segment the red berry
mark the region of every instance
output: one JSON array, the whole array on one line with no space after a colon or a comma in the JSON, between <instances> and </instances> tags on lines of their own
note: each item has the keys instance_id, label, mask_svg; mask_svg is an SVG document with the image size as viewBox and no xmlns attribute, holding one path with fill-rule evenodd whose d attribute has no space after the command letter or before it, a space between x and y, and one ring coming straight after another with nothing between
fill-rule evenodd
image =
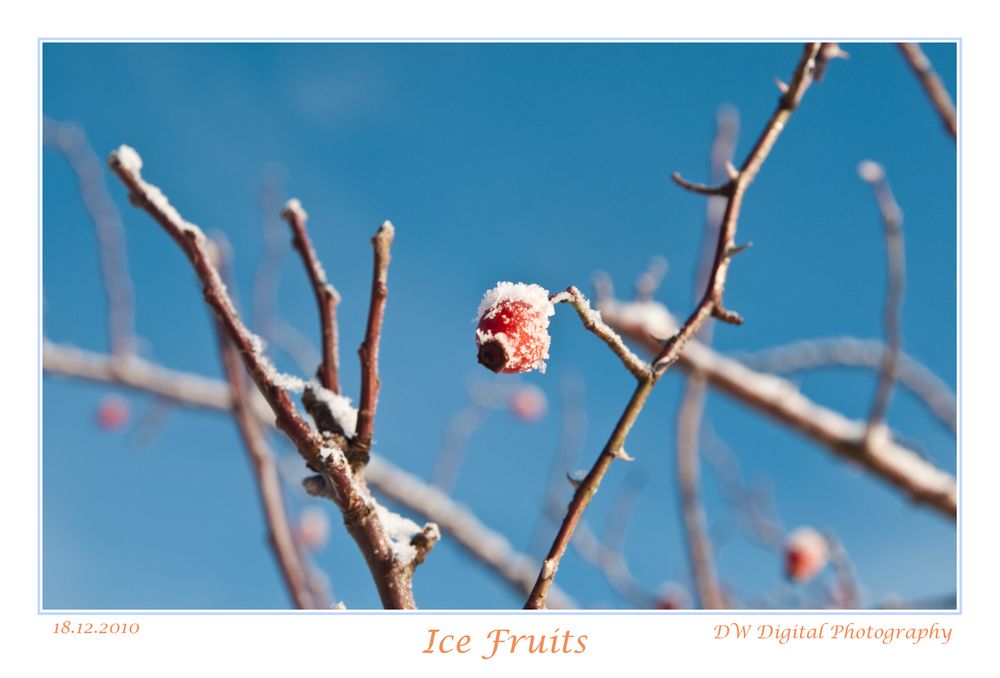
<instances>
[{"instance_id":1,"label":"red berry","mask_svg":"<svg viewBox=\"0 0 1000 678\"><path fill-rule=\"evenodd\" d=\"M786 575L790 580L800 582L808 581L815 577L827 563L829 552L827 540L814 529L807 527L801 527L792 532L788 537L785 546L785 569Z\"/></svg>"},{"instance_id":2,"label":"red berry","mask_svg":"<svg viewBox=\"0 0 1000 678\"><path fill-rule=\"evenodd\" d=\"M544 417L547 409L547 400L543 391L534 385L526 385L517 388L511 393L508 404L511 413L517 418L527 422L535 422Z\"/></svg>"},{"instance_id":3,"label":"red berry","mask_svg":"<svg viewBox=\"0 0 1000 678\"><path fill-rule=\"evenodd\" d=\"M299 517L296 532L303 546L312 551L317 551L323 548L328 540L329 530L329 521L326 512L314 505L305 509Z\"/></svg>"},{"instance_id":4,"label":"red berry","mask_svg":"<svg viewBox=\"0 0 1000 678\"><path fill-rule=\"evenodd\" d=\"M519 283L502 282L486 293L479 307L476 335L479 362L494 372L509 373L526 372L536 368L544 372L550 341L548 330L549 318L555 312L547 291L539 286Z\"/></svg>"},{"instance_id":5,"label":"red berry","mask_svg":"<svg viewBox=\"0 0 1000 678\"><path fill-rule=\"evenodd\" d=\"M98 408L97 413L97 420L100 427L106 430L113 431L121 428L128 422L129 416L129 409L127 401L119 395L109 395L103 399Z\"/></svg>"},{"instance_id":6,"label":"red berry","mask_svg":"<svg viewBox=\"0 0 1000 678\"><path fill-rule=\"evenodd\" d=\"M691 602L688 594L684 587L675 582L668 582L662 586L656 595L654 601L654 605L655 609L664 610L677 610L690 608Z\"/></svg>"}]
</instances>

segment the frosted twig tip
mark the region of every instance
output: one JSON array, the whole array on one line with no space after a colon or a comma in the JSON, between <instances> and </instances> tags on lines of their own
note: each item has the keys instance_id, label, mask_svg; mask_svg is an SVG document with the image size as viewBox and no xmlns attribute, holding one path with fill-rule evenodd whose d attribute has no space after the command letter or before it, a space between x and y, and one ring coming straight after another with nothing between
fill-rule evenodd
<instances>
[{"instance_id":1,"label":"frosted twig tip","mask_svg":"<svg viewBox=\"0 0 1000 678\"><path fill-rule=\"evenodd\" d=\"M113 166L119 166L128 171L139 172L142 168L143 162L141 157L134 148L124 144L112 152L109 157L109 164Z\"/></svg>"},{"instance_id":2,"label":"frosted twig tip","mask_svg":"<svg viewBox=\"0 0 1000 678\"><path fill-rule=\"evenodd\" d=\"M870 160L865 160L858 164L858 173L861 179L869 183L876 183L882 181L885 176L884 168L877 162Z\"/></svg>"},{"instance_id":3,"label":"frosted twig tip","mask_svg":"<svg viewBox=\"0 0 1000 678\"><path fill-rule=\"evenodd\" d=\"M308 214L303 208L298 198L290 198L285 204L281 213L283 217L288 218L294 217L304 221L308 218Z\"/></svg>"}]
</instances>

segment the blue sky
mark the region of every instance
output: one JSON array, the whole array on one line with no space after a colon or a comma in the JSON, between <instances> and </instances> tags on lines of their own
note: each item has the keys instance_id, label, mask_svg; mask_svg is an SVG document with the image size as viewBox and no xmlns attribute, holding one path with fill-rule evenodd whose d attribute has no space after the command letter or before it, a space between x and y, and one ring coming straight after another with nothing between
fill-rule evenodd
<instances>
[{"instance_id":1,"label":"blue sky","mask_svg":"<svg viewBox=\"0 0 1000 678\"><path fill-rule=\"evenodd\" d=\"M672 171L703 179L716 109L727 102L741 113L740 159L776 104L775 77L788 78L801 50L792 44L50 44L43 49L43 113L82 126L100 156L126 142L145 158L145 177L162 188L187 219L232 241L237 292L246 308L264 240L259 193L263 176L280 176L282 197L299 197L309 213L313 241L343 299L340 317L345 392L358 393L357 347L362 339L371 271L369 238L384 218L397 226L381 360L382 384L375 452L425 478L434 466L448 420L465 405L468 385L491 376L475 362L472 316L483 292L500 280L534 282L553 290L575 283L589 293L592 273L607 270L623 295L654 254L671 262L658 298L680 315L690 308L705 202L671 184ZM868 188L856 175L859 160L882 162L904 213L908 276L902 324L906 351L956 387L956 149L894 45L857 44L808 93L747 196L737 238L755 246L733 264L726 299L747 321L743 327L717 326L714 340L722 351L754 350L799 339L839 335L880 338L885 259L881 222ZM280 608L288 602L267 547L250 471L230 419L174 408L151 444L139 445L132 430L112 434L96 427L93 414L109 388L45 378L43 397L43 604L48 608ZM707 418L737 456L746 479L770 484L784 524L834 530L852 558L870 605L895 594L909 601L955 593L955 528L949 521L907 502L897 491L831 457L827 451L722 396L711 395ZM552 322L553 349L548 371L502 380L537 385L549 396L549 416L531 425L496 411L473 436L453 494L522 550L529 549L559 432L563 381L583 382L588 425L578 466L591 464L625 404L632 379L565 307ZM621 484L641 477L642 491L624 543L629 565L648 589L688 579L673 470L674 422L682 382L677 373L660 382L629 441L634 463L614 467L587 516L602 527ZM108 180L124 220L143 354L172 368L220 375L209 317L189 267L176 246ZM53 340L106 351L105 309L94 236L65 160L48 148L43 155L43 280L45 333ZM416 576L416 602L427 608L510 608L524 600L444 539ZM726 586L743 602L820 594L821 584L786 592L775 556L735 535L721 546L717 567ZM331 538L316 560L349 608L377 607L377 597L364 564L330 504ZM908 393L898 391L888 415L891 426L940 467L955 472L956 442ZM854 417L865 417L876 386L874 373L826 370L796 379L807 396ZM280 315L310 337L319 337L314 301L296 257L286 256L278 299ZM625 606L598 573L571 554L559 571L559 582L587 607ZM704 490L709 521L721 535L730 518L717 478L706 468ZM957 56L954 44L930 44L924 49L954 94ZM303 470L279 438L274 439L292 482ZM134 425L154 403L146 396L128 394ZM290 490L291 511L297 515L311 501ZM279 350L271 353L285 371L297 367Z\"/></svg>"}]
</instances>

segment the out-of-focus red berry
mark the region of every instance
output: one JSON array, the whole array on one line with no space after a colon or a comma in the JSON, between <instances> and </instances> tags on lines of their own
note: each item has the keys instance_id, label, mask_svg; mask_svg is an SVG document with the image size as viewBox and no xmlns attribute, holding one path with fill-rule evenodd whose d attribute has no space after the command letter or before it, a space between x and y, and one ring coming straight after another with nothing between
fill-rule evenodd
<instances>
[{"instance_id":1,"label":"out-of-focus red berry","mask_svg":"<svg viewBox=\"0 0 1000 678\"><path fill-rule=\"evenodd\" d=\"M684 587L675 582L666 582L657 593L654 602L655 609L666 610L690 609L691 604L690 596Z\"/></svg>"},{"instance_id":2,"label":"out-of-focus red berry","mask_svg":"<svg viewBox=\"0 0 1000 678\"><path fill-rule=\"evenodd\" d=\"M537 369L544 371L550 343L548 331L549 317L554 314L554 308L545 289L539 286L519 283L502 282L486 293L479 307L476 335L479 362L492 371L500 373L519 373Z\"/></svg>"},{"instance_id":3,"label":"out-of-focus red berry","mask_svg":"<svg viewBox=\"0 0 1000 678\"><path fill-rule=\"evenodd\" d=\"M316 506L310 506L303 510L298 520L296 531L300 541L309 550L318 551L326 545L329 533L329 520L326 512Z\"/></svg>"},{"instance_id":4,"label":"out-of-focus red berry","mask_svg":"<svg viewBox=\"0 0 1000 678\"><path fill-rule=\"evenodd\" d=\"M793 531L787 538L785 546L785 573L790 580L798 582L805 582L814 578L825 566L828 560L829 552L827 540L814 529L807 527L802 527Z\"/></svg>"},{"instance_id":5,"label":"out-of-focus red berry","mask_svg":"<svg viewBox=\"0 0 1000 678\"><path fill-rule=\"evenodd\" d=\"M544 392L538 387L531 385L525 385L516 388L511 394L508 401L510 412L517 418L529 423L538 421L545 416L547 409L547 400Z\"/></svg>"},{"instance_id":6,"label":"out-of-focus red berry","mask_svg":"<svg viewBox=\"0 0 1000 678\"><path fill-rule=\"evenodd\" d=\"M128 403L125 399L117 395L109 395L102 400L97 411L96 416L98 424L102 429L110 431L118 430L127 424L130 414Z\"/></svg>"}]
</instances>

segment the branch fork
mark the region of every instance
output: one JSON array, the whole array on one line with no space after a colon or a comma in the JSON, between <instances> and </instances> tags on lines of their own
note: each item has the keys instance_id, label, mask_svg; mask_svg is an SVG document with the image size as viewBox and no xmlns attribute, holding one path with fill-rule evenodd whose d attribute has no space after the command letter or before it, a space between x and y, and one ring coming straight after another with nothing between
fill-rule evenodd
<instances>
[{"instance_id":1,"label":"branch fork","mask_svg":"<svg viewBox=\"0 0 1000 678\"><path fill-rule=\"evenodd\" d=\"M232 344L248 373L275 415L277 427L293 442L309 468L320 475L325 494L333 499L342 513L346 527L365 557L384 606L388 608L414 608L412 585L413 570L437 541L431 528L421 542L423 551L414 546L407 552L394 547L392 527L402 519L380 507L370 493L361 472L363 465L348 461L361 449L367 454L370 446L378 388L377 369L377 351L386 294L386 280L393 229L386 221L373 239L376 261L371 305L365 341L361 350L363 372L361 404L355 437L345 450L302 417L289 397L288 388L302 385L300 381L278 372L262 352L262 342L243 323L213 261L208 240L197 226L185 221L160 189L141 178L142 160L132 148L123 145L109 156L109 165L128 190L130 203L146 211L183 250L201 283L205 300L217 317L221 330ZM318 290L327 288L322 270L304 235L305 214L293 204L285 209L302 246L300 250ZM335 367L335 359L325 352L324 367Z\"/></svg>"},{"instance_id":2,"label":"branch fork","mask_svg":"<svg viewBox=\"0 0 1000 678\"><path fill-rule=\"evenodd\" d=\"M718 188L689 182L675 174L674 181L696 193L726 196L727 202L721 225L711 273L701 301L677 333L665 343L652 362L652 371L633 371L633 367L643 362L637 359L634 363L616 347L621 338L614 332L603 338L636 377L638 382L635 390L604 448L587 475L576 489L565 516L549 551L532 592L525 604L526 609L543 609L556 571L582 515L615 457L615 451L622 448L631 429L657 381L678 358L683 349L710 317L721 315L724 320L735 322L739 316L725 309L722 299L743 197L811 82L822 43L815 42L805 45L794 74L774 113L735 177ZM571 289L565 293L568 297L555 296L552 301L568 301L574 305L587 326L592 313L577 300Z\"/></svg>"}]
</instances>

